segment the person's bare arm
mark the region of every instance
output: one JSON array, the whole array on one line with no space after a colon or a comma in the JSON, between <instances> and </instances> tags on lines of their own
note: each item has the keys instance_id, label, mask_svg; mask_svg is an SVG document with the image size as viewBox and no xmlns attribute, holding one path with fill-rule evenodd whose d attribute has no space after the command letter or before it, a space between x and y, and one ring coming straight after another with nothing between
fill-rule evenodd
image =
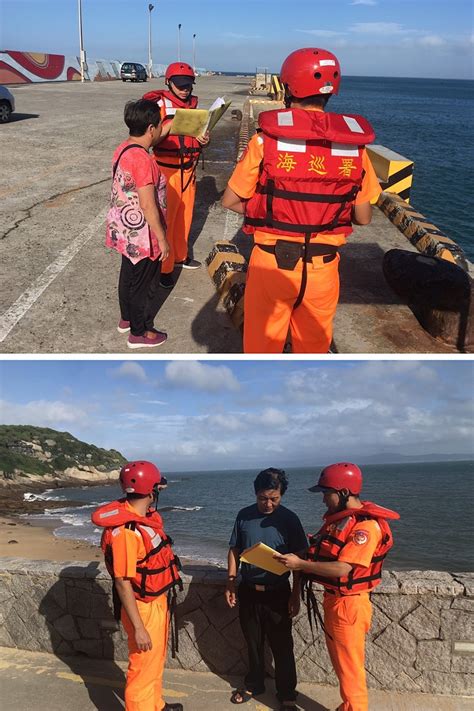
<instances>
[{"instance_id":1,"label":"person's bare arm","mask_svg":"<svg viewBox=\"0 0 474 711\"><path fill-rule=\"evenodd\" d=\"M244 214L245 210L245 205L246 201L239 196L228 186L227 186L221 201L222 207L230 210L240 214Z\"/></svg>"},{"instance_id":2,"label":"person's bare arm","mask_svg":"<svg viewBox=\"0 0 474 711\"><path fill-rule=\"evenodd\" d=\"M152 649L152 642L150 636L147 631L140 616L131 584L129 580L125 578L116 578L114 580L117 593L124 608L134 628L135 640L140 651L147 651Z\"/></svg>"},{"instance_id":3,"label":"person's bare arm","mask_svg":"<svg viewBox=\"0 0 474 711\"><path fill-rule=\"evenodd\" d=\"M172 122L172 120L169 120L161 123L161 131L160 136L157 142L158 145L163 139L164 139L169 136Z\"/></svg>"},{"instance_id":4,"label":"person's bare arm","mask_svg":"<svg viewBox=\"0 0 474 711\"><path fill-rule=\"evenodd\" d=\"M278 560L291 570L295 570L310 574L316 574L325 577L334 577L338 578L347 576L353 567L350 563L335 561L323 562L303 560L298 556L294 554L289 554L283 555L277 554L272 557Z\"/></svg>"},{"instance_id":5,"label":"person's bare arm","mask_svg":"<svg viewBox=\"0 0 474 711\"><path fill-rule=\"evenodd\" d=\"M156 236L161 252L160 261L165 260L169 254L169 246L160 219L158 208L156 202L155 188L151 183L145 186L138 188L138 194L140 206L144 214L146 220L150 228Z\"/></svg>"},{"instance_id":6,"label":"person's bare arm","mask_svg":"<svg viewBox=\"0 0 474 711\"><path fill-rule=\"evenodd\" d=\"M230 548L228 554L228 578L225 593L225 598L229 607L236 607L237 599L235 588L235 582L237 575L239 564L239 553L237 548Z\"/></svg>"},{"instance_id":7,"label":"person's bare arm","mask_svg":"<svg viewBox=\"0 0 474 711\"><path fill-rule=\"evenodd\" d=\"M367 225L371 222L372 216L372 207L370 202L364 202L366 203L356 204L353 206L352 217L352 223L359 225Z\"/></svg>"}]
</instances>

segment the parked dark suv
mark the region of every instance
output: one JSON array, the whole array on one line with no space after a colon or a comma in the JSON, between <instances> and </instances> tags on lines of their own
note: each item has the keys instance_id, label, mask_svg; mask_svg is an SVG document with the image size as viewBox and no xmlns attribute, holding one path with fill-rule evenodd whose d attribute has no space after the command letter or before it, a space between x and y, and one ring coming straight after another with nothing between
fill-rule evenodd
<instances>
[{"instance_id":1,"label":"parked dark suv","mask_svg":"<svg viewBox=\"0 0 474 711\"><path fill-rule=\"evenodd\" d=\"M128 62L122 64L120 73L122 81L147 81L147 75L145 67L141 64Z\"/></svg>"}]
</instances>

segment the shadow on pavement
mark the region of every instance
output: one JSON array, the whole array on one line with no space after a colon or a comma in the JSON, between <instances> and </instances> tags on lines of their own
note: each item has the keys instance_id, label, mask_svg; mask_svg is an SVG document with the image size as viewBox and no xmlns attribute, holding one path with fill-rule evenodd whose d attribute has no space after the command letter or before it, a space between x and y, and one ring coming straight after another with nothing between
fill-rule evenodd
<instances>
[{"instance_id":1,"label":"shadow on pavement","mask_svg":"<svg viewBox=\"0 0 474 711\"><path fill-rule=\"evenodd\" d=\"M81 677L91 702L98 711L124 711L123 690L125 682L125 673L113 660L115 649L112 633L118 628L110 608L108 597L103 588L93 581L99 572L98 563L94 562L87 565L87 589L81 587L84 583L84 575L78 576L78 571L83 571L83 566L70 566L63 569L58 580L49 590L40 602L39 611L44 618L50 635L52 652L64 663L68 665L72 673ZM101 620L101 633L97 632L97 620Z\"/></svg>"}]
</instances>

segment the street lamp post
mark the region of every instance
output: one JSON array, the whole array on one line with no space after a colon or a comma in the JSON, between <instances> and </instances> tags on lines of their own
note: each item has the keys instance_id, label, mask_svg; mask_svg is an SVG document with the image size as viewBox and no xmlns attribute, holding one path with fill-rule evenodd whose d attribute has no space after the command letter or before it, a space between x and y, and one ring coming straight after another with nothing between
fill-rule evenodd
<instances>
[{"instance_id":1,"label":"street lamp post","mask_svg":"<svg viewBox=\"0 0 474 711\"><path fill-rule=\"evenodd\" d=\"M195 75L196 73L196 34L193 34L193 69Z\"/></svg>"},{"instance_id":2,"label":"street lamp post","mask_svg":"<svg viewBox=\"0 0 474 711\"><path fill-rule=\"evenodd\" d=\"M180 40L181 24L182 23L178 24L178 61L181 61L181 45Z\"/></svg>"},{"instance_id":3,"label":"street lamp post","mask_svg":"<svg viewBox=\"0 0 474 711\"><path fill-rule=\"evenodd\" d=\"M151 21L151 15L153 8L154 10L154 5L150 3L148 6L149 14L149 35L148 58L148 74L151 79L152 76L152 44Z\"/></svg>"},{"instance_id":4,"label":"street lamp post","mask_svg":"<svg viewBox=\"0 0 474 711\"><path fill-rule=\"evenodd\" d=\"M81 81L83 84L84 80L84 75L86 60L83 43L82 17L82 0L78 0L78 10L79 32L80 56L80 61Z\"/></svg>"}]
</instances>

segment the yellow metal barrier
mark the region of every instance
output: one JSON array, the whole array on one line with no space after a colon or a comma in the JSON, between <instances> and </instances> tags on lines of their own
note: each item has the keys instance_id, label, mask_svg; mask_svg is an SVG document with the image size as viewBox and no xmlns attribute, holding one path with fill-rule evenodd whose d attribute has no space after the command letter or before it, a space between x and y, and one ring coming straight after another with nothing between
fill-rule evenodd
<instances>
[{"instance_id":1,"label":"yellow metal barrier","mask_svg":"<svg viewBox=\"0 0 474 711\"><path fill-rule=\"evenodd\" d=\"M272 75L271 80L271 87L270 92L272 96L273 100L279 101L283 101L284 97L284 88L278 75Z\"/></svg>"},{"instance_id":2,"label":"yellow metal barrier","mask_svg":"<svg viewBox=\"0 0 474 711\"><path fill-rule=\"evenodd\" d=\"M410 203L410 192L412 184L414 165L412 161L389 149L381 145L372 145L367 147L367 152L381 185L383 191L398 194L405 202Z\"/></svg>"}]
</instances>

